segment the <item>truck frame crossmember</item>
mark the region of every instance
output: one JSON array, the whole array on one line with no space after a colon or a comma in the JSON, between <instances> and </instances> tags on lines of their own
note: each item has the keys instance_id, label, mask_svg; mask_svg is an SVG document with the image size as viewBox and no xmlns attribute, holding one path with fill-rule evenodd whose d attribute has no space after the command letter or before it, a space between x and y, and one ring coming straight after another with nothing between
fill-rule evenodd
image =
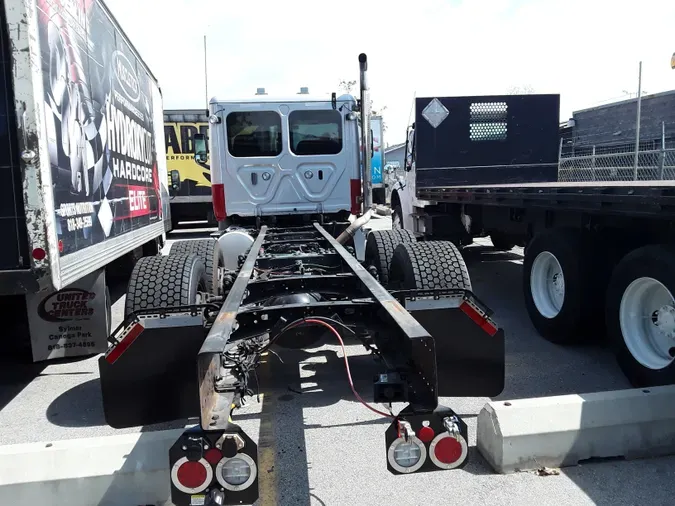
<instances>
[{"instance_id":1,"label":"truck frame crossmember","mask_svg":"<svg viewBox=\"0 0 675 506\"><path fill-rule=\"evenodd\" d=\"M372 331L372 343L385 355L389 349L409 349L412 360L412 370L408 372L411 385L409 401L422 409L432 411L438 403L436 366L433 338L402 306L390 293L385 290L347 250L317 222L313 227L304 228L291 232L262 227L199 353L198 370L202 429L227 429L230 410L240 378L228 374L231 383L226 386L228 380L221 375L224 354L231 353L248 338L264 334L279 335L288 321L299 322L308 317L339 317L347 326L364 325ZM252 273L264 269L288 269L280 263L292 264L293 268L301 268L308 259L310 267L320 265L319 270L342 271L338 274L308 274L250 281ZM317 290L330 295L330 299L292 304L264 305L268 294L298 291ZM301 253L276 255L267 251L283 244L293 250L297 240L303 241L300 249L313 249L319 253ZM395 363L396 357L390 356L388 362ZM392 339L398 346L392 346Z\"/></svg>"}]
</instances>

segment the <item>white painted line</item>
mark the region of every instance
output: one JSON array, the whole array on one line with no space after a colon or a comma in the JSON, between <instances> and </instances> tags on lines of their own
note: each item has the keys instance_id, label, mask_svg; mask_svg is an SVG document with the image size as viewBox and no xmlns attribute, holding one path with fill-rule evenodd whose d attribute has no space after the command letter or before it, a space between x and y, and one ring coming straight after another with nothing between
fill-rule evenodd
<instances>
[{"instance_id":1,"label":"white painted line","mask_svg":"<svg viewBox=\"0 0 675 506\"><path fill-rule=\"evenodd\" d=\"M185 429L165 431L147 432L104 437L58 441L51 443L36 443L0 446L0 504L55 506L80 506L143 505L170 506L169 450Z\"/></svg>"},{"instance_id":2,"label":"white painted line","mask_svg":"<svg viewBox=\"0 0 675 506\"><path fill-rule=\"evenodd\" d=\"M479 413L477 423L477 448L497 473L508 473L536 469L542 467L561 467L575 465L585 459L621 457L627 459L675 454L675 386L665 386L585 394L490 402Z\"/></svg>"}]
</instances>

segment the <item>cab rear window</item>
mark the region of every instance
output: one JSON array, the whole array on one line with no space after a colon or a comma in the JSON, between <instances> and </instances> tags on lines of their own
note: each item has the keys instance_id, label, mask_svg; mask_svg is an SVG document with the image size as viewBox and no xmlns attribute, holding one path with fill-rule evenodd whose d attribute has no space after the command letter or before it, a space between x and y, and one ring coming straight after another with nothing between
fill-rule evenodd
<instances>
[{"instance_id":1,"label":"cab rear window","mask_svg":"<svg viewBox=\"0 0 675 506\"><path fill-rule=\"evenodd\" d=\"M282 151L282 135L281 118L278 113L271 111L251 111L249 112L233 112L227 115L226 122L227 131L228 149L231 155L235 157L269 157L278 156Z\"/></svg>"},{"instance_id":2,"label":"cab rear window","mask_svg":"<svg viewBox=\"0 0 675 506\"><path fill-rule=\"evenodd\" d=\"M336 110L305 110L303 111L292 111L289 115L290 149L295 155L331 155L338 154L342 149L342 115Z\"/></svg>"}]
</instances>

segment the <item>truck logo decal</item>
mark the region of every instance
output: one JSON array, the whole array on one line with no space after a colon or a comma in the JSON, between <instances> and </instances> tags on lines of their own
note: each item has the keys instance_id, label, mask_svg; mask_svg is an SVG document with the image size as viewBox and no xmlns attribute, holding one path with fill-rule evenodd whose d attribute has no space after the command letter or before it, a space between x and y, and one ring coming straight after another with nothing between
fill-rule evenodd
<instances>
[{"instance_id":1,"label":"truck logo decal","mask_svg":"<svg viewBox=\"0 0 675 506\"><path fill-rule=\"evenodd\" d=\"M113 54L113 63L114 71L117 81L127 96L128 99L135 103L139 101L140 97L140 89L136 73L127 57L120 51L115 51Z\"/></svg>"},{"instance_id":2,"label":"truck logo decal","mask_svg":"<svg viewBox=\"0 0 675 506\"><path fill-rule=\"evenodd\" d=\"M39 317L48 322L64 322L72 320L77 320L88 319L94 314L94 309L88 305L97 295L93 292L76 288L67 288L51 294L43 299L38 306L38 313Z\"/></svg>"}]
</instances>

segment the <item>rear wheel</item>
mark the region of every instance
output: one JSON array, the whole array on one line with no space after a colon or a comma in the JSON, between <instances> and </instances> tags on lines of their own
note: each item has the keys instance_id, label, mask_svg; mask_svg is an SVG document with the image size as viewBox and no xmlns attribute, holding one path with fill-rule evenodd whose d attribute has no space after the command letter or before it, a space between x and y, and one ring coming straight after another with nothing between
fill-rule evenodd
<instances>
[{"instance_id":1,"label":"rear wheel","mask_svg":"<svg viewBox=\"0 0 675 506\"><path fill-rule=\"evenodd\" d=\"M542 337L556 344L570 344L582 341L590 330L589 323L598 318L598 301L601 297L600 281L593 271L592 249L579 231L562 229L544 232L535 236L528 245L523 264L523 288L526 308L533 324Z\"/></svg>"},{"instance_id":2,"label":"rear wheel","mask_svg":"<svg viewBox=\"0 0 675 506\"><path fill-rule=\"evenodd\" d=\"M200 292L206 292L206 286L204 282L204 263L196 253L164 256L144 257L138 261L131 275L127 291L125 303L125 318L135 311L147 309L192 305L200 303L201 299Z\"/></svg>"},{"instance_id":3,"label":"rear wheel","mask_svg":"<svg viewBox=\"0 0 675 506\"><path fill-rule=\"evenodd\" d=\"M451 241L426 241L405 243L397 246L392 257L389 276L391 289L459 289L472 290L471 283L467 267L457 247Z\"/></svg>"},{"instance_id":4,"label":"rear wheel","mask_svg":"<svg viewBox=\"0 0 675 506\"><path fill-rule=\"evenodd\" d=\"M674 384L675 377L675 248L668 246L648 246L636 250L625 256L614 269L608 289L605 315L609 340L624 373L635 387Z\"/></svg>"},{"instance_id":5,"label":"rear wheel","mask_svg":"<svg viewBox=\"0 0 675 506\"><path fill-rule=\"evenodd\" d=\"M172 244L169 255L182 255L192 253L197 254L202 260L205 266L204 281L208 292L216 297L220 292L219 267L223 267L223 261L218 242L216 239L201 239L199 240L189 240L177 241Z\"/></svg>"},{"instance_id":6,"label":"rear wheel","mask_svg":"<svg viewBox=\"0 0 675 506\"><path fill-rule=\"evenodd\" d=\"M394 250L399 244L406 243L411 243L416 241L415 236L409 231L401 229L391 230L374 230L369 233L366 242L365 262L367 266L373 266L377 273L380 283L385 287L389 282L389 269Z\"/></svg>"}]
</instances>

